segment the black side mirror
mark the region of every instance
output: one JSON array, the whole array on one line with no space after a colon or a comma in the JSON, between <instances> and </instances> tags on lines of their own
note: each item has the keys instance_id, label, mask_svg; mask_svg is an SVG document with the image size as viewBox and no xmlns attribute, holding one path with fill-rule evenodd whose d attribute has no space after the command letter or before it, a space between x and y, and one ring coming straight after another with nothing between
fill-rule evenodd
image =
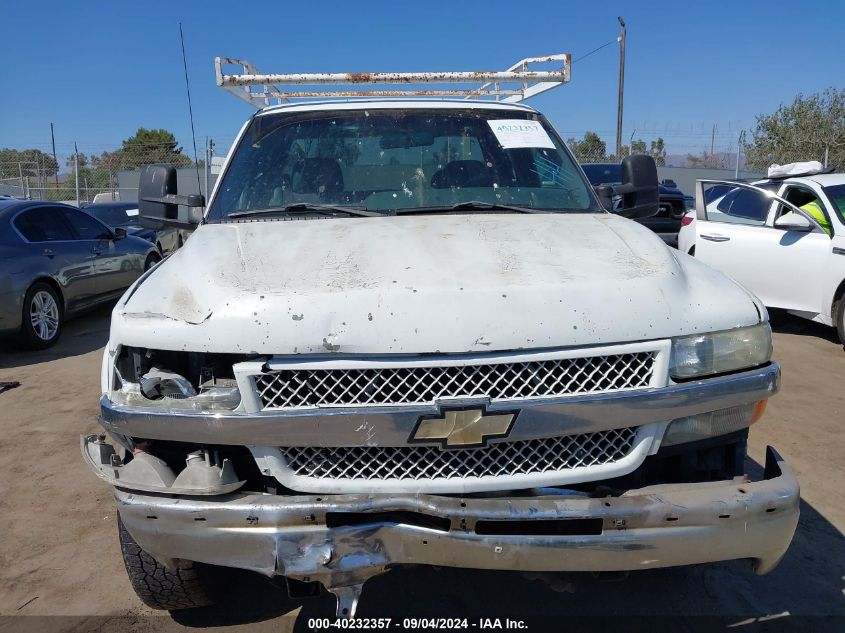
<instances>
[{"instance_id":1,"label":"black side mirror","mask_svg":"<svg viewBox=\"0 0 845 633\"><path fill-rule=\"evenodd\" d=\"M622 184L613 188L615 193L622 196L622 203L618 212L625 217L636 217L640 218L654 216L659 212L659 194L656 164L651 156L636 154L622 159Z\"/></svg>"},{"instance_id":2,"label":"black side mirror","mask_svg":"<svg viewBox=\"0 0 845 633\"><path fill-rule=\"evenodd\" d=\"M114 230L114 239L117 240L121 240L127 237L127 232L124 228L120 227L116 227Z\"/></svg>"},{"instance_id":3,"label":"black side mirror","mask_svg":"<svg viewBox=\"0 0 845 633\"><path fill-rule=\"evenodd\" d=\"M138 198L139 202L139 222L143 227L158 230L166 226L171 226L187 228L195 226L195 222L179 220L178 213L178 206L201 207L205 205L204 196L196 194L179 197L177 189L177 169L171 165L161 164L152 164L144 167L140 177Z\"/></svg>"},{"instance_id":4,"label":"black side mirror","mask_svg":"<svg viewBox=\"0 0 845 633\"><path fill-rule=\"evenodd\" d=\"M601 204L607 211L614 211L613 205L614 201L613 198L615 189L614 185L603 184L595 186L595 190Z\"/></svg>"},{"instance_id":5,"label":"black side mirror","mask_svg":"<svg viewBox=\"0 0 845 633\"><path fill-rule=\"evenodd\" d=\"M675 181L671 179L665 179L661 182L664 186L673 188L677 188L677 185Z\"/></svg>"}]
</instances>

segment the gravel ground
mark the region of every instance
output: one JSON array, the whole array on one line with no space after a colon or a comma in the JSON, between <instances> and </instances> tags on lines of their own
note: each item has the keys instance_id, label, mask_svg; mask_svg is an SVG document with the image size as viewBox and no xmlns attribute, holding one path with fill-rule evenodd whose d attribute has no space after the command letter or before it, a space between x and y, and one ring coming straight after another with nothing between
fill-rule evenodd
<instances>
[{"instance_id":1,"label":"gravel ground","mask_svg":"<svg viewBox=\"0 0 845 633\"><path fill-rule=\"evenodd\" d=\"M845 450L845 353L831 329L788 317L775 331L775 357L783 366L783 389L751 432L749 469L759 468L767 443L775 446L797 473L802 487L801 521L786 559L770 574L757 578L743 562L633 573L624 582L602 582L587 574L539 575L416 567L392 571L367 583L358 615L371 617L444 616L477 618L551 616L531 629L561 630L557 623L569 622L565 630L587 630L600 622L595 616L647 616L610 623L617 630L636 622L656 627L667 615L684 624L671 630L709 630L737 624L740 631L781 630L845 630L845 480L842 455ZM101 354L108 335L108 309L104 309L69 324L57 348L41 352L0 351L0 381L18 380L22 386L0 394L0 630L156 631L214 627L275 631L306 631L308 618L333 615L333 600L329 595L303 601L289 599L281 589L259 577L242 573L232 587L227 606L174 615L148 610L136 598L129 585L119 553L113 503L107 486L86 469L79 454L79 434L95 433Z\"/></svg>"}]
</instances>

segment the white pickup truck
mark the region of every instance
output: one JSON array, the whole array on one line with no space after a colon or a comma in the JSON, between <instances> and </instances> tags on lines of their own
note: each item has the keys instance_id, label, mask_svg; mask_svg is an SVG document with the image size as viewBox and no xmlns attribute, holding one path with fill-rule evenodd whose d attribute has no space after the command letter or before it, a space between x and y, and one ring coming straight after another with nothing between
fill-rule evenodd
<instances>
[{"instance_id":1,"label":"white pickup truck","mask_svg":"<svg viewBox=\"0 0 845 633\"><path fill-rule=\"evenodd\" d=\"M82 438L82 453L94 472L114 486L123 555L133 587L145 604L162 609L189 608L211 602L226 567L285 577L294 596L323 587L337 596L338 616L352 616L365 580L401 564L537 571L619 571L749 558L759 574L771 570L785 553L797 525L799 492L795 476L771 447L758 481L745 475L747 433L779 386L779 366L771 360L771 336L765 308L746 290L625 217L657 210L655 163L644 155L625 159L623 184L595 191L554 129L540 113L512 98L568 79L568 55L564 59L566 72L534 73L523 69L478 75L479 80L519 82L507 101L367 97L264 106L244 124L199 225L186 245L143 276L116 305L102 368L101 424L118 447L107 443L105 434ZM201 205L197 196L178 196L173 168L151 165L141 177L140 210L148 223L177 224L176 204ZM288 75L223 75L218 64L218 82L225 86L294 83ZM347 75L346 82L423 81L429 77ZM622 210L610 214L601 203L622 194Z\"/></svg>"}]
</instances>

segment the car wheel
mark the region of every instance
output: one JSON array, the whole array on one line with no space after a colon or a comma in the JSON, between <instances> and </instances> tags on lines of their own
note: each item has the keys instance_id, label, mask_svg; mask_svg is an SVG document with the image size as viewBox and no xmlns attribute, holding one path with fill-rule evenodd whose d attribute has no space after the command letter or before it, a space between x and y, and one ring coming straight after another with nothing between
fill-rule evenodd
<instances>
[{"instance_id":1,"label":"car wheel","mask_svg":"<svg viewBox=\"0 0 845 633\"><path fill-rule=\"evenodd\" d=\"M845 296L839 299L834 307L834 313L836 320L836 325L839 337L841 343L845 346Z\"/></svg>"},{"instance_id":2,"label":"car wheel","mask_svg":"<svg viewBox=\"0 0 845 633\"><path fill-rule=\"evenodd\" d=\"M121 551L127 574L133 589L142 602L153 609L168 610L172 611L213 605L225 579L224 569L200 563L179 559L175 560L175 568L168 569L140 547L125 527L119 516L117 523Z\"/></svg>"},{"instance_id":3,"label":"car wheel","mask_svg":"<svg viewBox=\"0 0 845 633\"><path fill-rule=\"evenodd\" d=\"M24 299L21 332L24 344L28 347L35 349L44 349L50 347L56 343L61 335L63 324L63 315L62 302L56 290L48 284L43 282L37 282L30 287L26 293Z\"/></svg>"},{"instance_id":4,"label":"car wheel","mask_svg":"<svg viewBox=\"0 0 845 633\"><path fill-rule=\"evenodd\" d=\"M144 270L145 272L151 268L162 259L161 256L156 253L150 253L147 257L145 261Z\"/></svg>"}]
</instances>

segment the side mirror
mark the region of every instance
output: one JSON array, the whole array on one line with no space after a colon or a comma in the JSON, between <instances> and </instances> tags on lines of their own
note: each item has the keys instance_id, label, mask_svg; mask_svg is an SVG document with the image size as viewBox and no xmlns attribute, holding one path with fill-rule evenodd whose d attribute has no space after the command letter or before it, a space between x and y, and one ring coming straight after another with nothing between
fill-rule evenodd
<instances>
[{"instance_id":1,"label":"side mirror","mask_svg":"<svg viewBox=\"0 0 845 633\"><path fill-rule=\"evenodd\" d=\"M594 187L596 193L603 208L609 211L615 211L614 206L614 200L613 198L615 189L614 185L602 184Z\"/></svg>"},{"instance_id":2,"label":"side mirror","mask_svg":"<svg viewBox=\"0 0 845 633\"><path fill-rule=\"evenodd\" d=\"M166 226L189 228L196 226L196 222L179 220L178 207L182 205L192 207L201 207L205 205L204 196L196 194L181 196L177 195L177 169L171 165L161 164L152 164L144 167L140 177L138 198L139 204L139 221L142 227L158 230Z\"/></svg>"},{"instance_id":3,"label":"side mirror","mask_svg":"<svg viewBox=\"0 0 845 633\"><path fill-rule=\"evenodd\" d=\"M661 182L664 186L673 188L677 188L677 186L676 182L672 179L665 179Z\"/></svg>"},{"instance_id":4,"label":"side mirror","mask_svg":"<svg viewBox=\"0 0 845 633\"><path fill-rule=\"evenodd\" d=\"M659 210L659 195L657 171L654 159L650 156L638 154L624 158L622 162L622 184L614 187L614 192L622 196L622 203L618 211L623 217L638 218L655 216Z\"/></svg>"},{"instance_id":5,"label":"side mirror","mask_svg":"<svg viewBox=\"0 0 845 633\"><path fill-rule=\"evenodd\" d=\"M782 215L774 222L774 227L778 229L786 231L810 232L815 228L808 219L799 213L790 212Z\"/></svg>"},{"instance_id":6,"label":"side mirror","mask_svg":"<svg viewBox=\"0 0 845 633\"><path fill-rule=\"evenodd\" d=\"M116 227L114 230L114 239L117 240L121 240L127 237L127 232L124 228L120 227Z\"/></svg>"}]
</instances>

